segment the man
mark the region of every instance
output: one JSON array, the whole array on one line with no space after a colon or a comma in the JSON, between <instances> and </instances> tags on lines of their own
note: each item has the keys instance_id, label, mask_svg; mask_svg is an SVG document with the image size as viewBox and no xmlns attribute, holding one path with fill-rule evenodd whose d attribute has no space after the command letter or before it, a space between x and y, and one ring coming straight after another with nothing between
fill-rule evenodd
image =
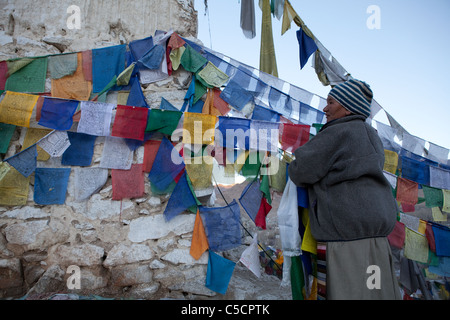
<instances>
[{"instance_id":1,"label":"man","mask_svg":"<svg viewBox=\"0 0 450 320\"><path fill-rule=\"evenodd\" d=\"M398 207L392 193L390 185L383 174L384 158L384 149L376 131L365 121L370 115L370 107L373 96L370 86L361 81L353 79L334 87L330 92L324 110L327 121L318 134L294 152L295 160L290 163L288 170L290 179L298 186L308 187L309 199L310 226L313 237L320 243L326 243L326 299L400 299L400 293L393 269L392 257L387 237L395 225Z\"/></svg>"}]
</instances>

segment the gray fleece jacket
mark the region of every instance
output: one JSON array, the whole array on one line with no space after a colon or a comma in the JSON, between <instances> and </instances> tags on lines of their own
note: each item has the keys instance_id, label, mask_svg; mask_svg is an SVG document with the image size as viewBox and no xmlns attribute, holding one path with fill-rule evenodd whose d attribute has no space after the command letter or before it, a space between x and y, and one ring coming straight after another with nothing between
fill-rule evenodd
<instances>
[{"instance_id":1,"label":"gray fleece jacket","mask_svg":"<svg viewBox=\"0 0 450 320\"><path fill-rule=\"evenodd\" d=\"M291 162L288 168L289 177L297 186L308 186L310 208L309 208L311 232L315 239L321 241L343 241L386 236L390 233L395 225L398 207L392 193L390 185L383 173L384 159L384 149L376 131L366 122L364 117L357 115L350 115L325 124L319 133L308 142L294 152L295 160Z\"/></svg>"}]
</instances>

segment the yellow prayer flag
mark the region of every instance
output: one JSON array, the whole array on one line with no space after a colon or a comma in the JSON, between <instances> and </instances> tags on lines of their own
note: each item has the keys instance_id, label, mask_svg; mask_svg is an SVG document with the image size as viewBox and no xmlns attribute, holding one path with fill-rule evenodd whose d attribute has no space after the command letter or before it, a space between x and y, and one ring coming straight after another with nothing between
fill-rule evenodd
<instances>
[{"instance_id":1,"label":"yellow prayer flag","mask_svg":"<svg viewBox=\"0 0 450 320\"><path fill-rule=\"evenodd\" d=\"M433 207L432 210L432 216L434 221L438 221L442 222L443 221L447 221L447 215L442 213L439 207Z\"/></svg>"},{"instance_id":2,"label":"yellow prayer flag","mask_svg":"<svg viewBox=\"0 0 450 320\"><path fill-rule=\"evenodd\" d=\"M395 152L390 150L386 150L385 148L384 152L385 156L384 170L393 174L396 174L396 172L398 164L398 154Z\"/></svg>"},{"instance_id":3,"label":"yellow prayer flag","mask_svg":"<svg viewBox=\"0 0 450 320\"><path fill-rule=\"evenodd\" d=\"M281 34L283 35L286 31L290 29L291 25L292 22L297 15L297 14L293 8L289 1L286 0L284 4L283 12L282 27Z\"/></svg>"},{"instance_id":4,"label":"yellow prayer flag","mask_svg":"<svg viewBox=\"0 0 450 320\"><path fill-rule=\"evenodd\" d=\"M6 91L6 93L3 99L0 103L0 122L28 128L30 124L31 115L39 97L38 95L34 95L10 91Z\"/></svg>"},{"instance_id":5,"label":"yellow prayer flag","mask_svg":"<svg viewBox=\"0 0 450 320\"><path fill-rule=\"evenodd\" d=\"M25 177L19 172L15 168L11 167L0 182L0 205L15 206L20 205L24 205L27 203L29 188L30 177Z\"/></svg>"},{"instance_id":6,"label":"yellow prayer flag","mask_svg":"<svg viewBox=\"0 0 450 320\"><path fill-rule=\"evenodd\" d=\"M28 128L25 136L21 151L22 151L26 149L36 143L41 139L50 133L52 130L48 129L44 129ZM50 157L50 155L43 149L38 145L37 148L37 160L40 161L47 161Z\"/></svg>"},{"instance_id":7,"label":"yellow prayer flag","mask_svg":"<svg viewBox=\"0 0 450 320\"><path fill-rule=\"evenodd\" d=\"M183 133L183 143L188 144L210 144L214 143L214 138L215 124L217 119L218 118L212 115L196 113L188 112L184 112Z\"/></svg>"},{"instance_id":8,"label":"yellow prayer flag","mask_svg":"<svg viewBox=\"0 0 450 320\"><path fill-rule=\"evenodd\" d=\"M199 157L190 158L190 163L185 163L187 174L189 177L195 190L202 190L207 189L212 186L212 177L213 161L213 157L204 155Z\"/></svg>"},{"instance_id":9,"label":"yellow prayer flag","mask_svg":"<svg viewBox=\"0 0 450 320\"><path fill-rule=\"evenodd\" d=\"M306 226L302 241L301 248L302 251L305 251L310 252L314 254L317 254L317 242L313 237L310 229L309 210L307 209L303 209L302 217L302 221L306 221Z\"/></svg>"},{"instance_id":10,"label":"yellow prayer flag","mask_svg":"<svg viewBox=\"0 0 450 320\"><path fill-rule=\"evenodd\" d=\"M446 190L444 189L442 190L443 194L443 206L442 211L449 213L450 213L450 190Z\"/></svg>"},{"instance_id":11,"label":"yellow prayer flag","mask_svg":"<svg viewBox=\"0 0 450 320\"><path fill-rule=\"evenodd\" d=\"M404 256L409 259L412 260L424 263L427 263L429 250L427 238L424 236L405 227L405 237Z\"/></svg>"}]
</instances>

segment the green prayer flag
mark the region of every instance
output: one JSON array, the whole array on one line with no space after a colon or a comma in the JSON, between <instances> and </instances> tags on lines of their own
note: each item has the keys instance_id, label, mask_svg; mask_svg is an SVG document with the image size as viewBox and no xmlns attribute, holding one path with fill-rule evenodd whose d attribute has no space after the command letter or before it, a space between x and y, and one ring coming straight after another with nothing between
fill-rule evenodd
<instances>
[{"instance_id":1,"label":"green prayer flag","mask_svg":"<svg viewBox=\"0 0 450 320\"><path fill-rule=\"evenodd\" d=\"M305 285L304 280L304 274L303 269L302 262L299 256L294 256L292 257L291 258L291 270L290 268L291 284L292 296L293 300L304 300L303 290Z\"/></svg>"},{"instance_id":2,"label":"green prayer flag","mask_svg":"<svg viewBox=\"0 0 450 320\"><path fill-rule=\"evenodd\" d=\"M153 109L149 112L147 124L145 131L147 132L156 131L169 135L172 135L173 131L176 129L182 114L182 112L177 111Z\"/></svg>"},{"instance_id":3,"label":"green prayer flag","mask_svg":"<svg viewBox=\"0 0 450 320\"><path fill-rule=\"evenodd\" d=\"M204 66L204 65L209 61L189 45L186 45L186 48L180 60L180 62L184 69L187 71L195 73L200 70L200 68Z\"/></svg>"},{"instance_id":4,"label":"green prayer flag","mask_svg":"<svg viewBox=\"0 0 450 320\"><path fill-rule=\"evenodd\" d=\"M0 153L6 153L8 149L10 142L11 139L16 127L15 125L0 123Z\"/></svg>"},{"instance_id":5,"label":"green prayer flag","mask_svg":"<svg viewBox=\"0 0 450 320\"><path fill-rule=\"evenodd\" d=\"M262 175L262 180L260 186L260 190L264 195L269 205L270 204L271 206L272 201L270 193L269 177L266 173L266 175Z\"/></svg>"},{"instance_id":6,"label":"green prayer flag","mask_svg":"<svg viewBox=\"0 0 450 320\"><path fill-rule=\"evenodd\" d=\"M443 205L443 193L441 189L433 188L434 187L429 187L425 185L422 185L425 198L425 202L426 206L430 208L435 207L442 207Z\"/></svg>"},{"instance_id":7,"label":"green prayer flag","mask_svg":"<svg viewBox=\"0 0 450 320\"><path fill-rule=\"evenodd\" d=\"M5 90L13 91L18 92L37 93L41 93L45 92L45 83L47 71L47 56L42 58L37 58L32 61L18 70L8 77L5 86Z\"/></svg>"}]
</instances>

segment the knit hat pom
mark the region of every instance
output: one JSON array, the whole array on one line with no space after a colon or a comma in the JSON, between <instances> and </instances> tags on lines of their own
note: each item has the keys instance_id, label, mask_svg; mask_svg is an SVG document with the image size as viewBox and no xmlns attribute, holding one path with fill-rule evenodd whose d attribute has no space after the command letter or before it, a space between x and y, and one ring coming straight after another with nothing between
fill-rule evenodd
<instances>
[{"instance_id":1,"label":"knit hat pom","mask_svg":"<svg viewBox=\"0 0 450 320\"><path fill-rule=\"evenodd\" d=\"M370 116L371 112L371 105L373 97L373 93L369 85L362 81L354 79L352 79L333 87L329 94L329 95L336 99L338 102L348 110L355 114L363 115L366 118Z\"/></svg>"}]
</instances>

